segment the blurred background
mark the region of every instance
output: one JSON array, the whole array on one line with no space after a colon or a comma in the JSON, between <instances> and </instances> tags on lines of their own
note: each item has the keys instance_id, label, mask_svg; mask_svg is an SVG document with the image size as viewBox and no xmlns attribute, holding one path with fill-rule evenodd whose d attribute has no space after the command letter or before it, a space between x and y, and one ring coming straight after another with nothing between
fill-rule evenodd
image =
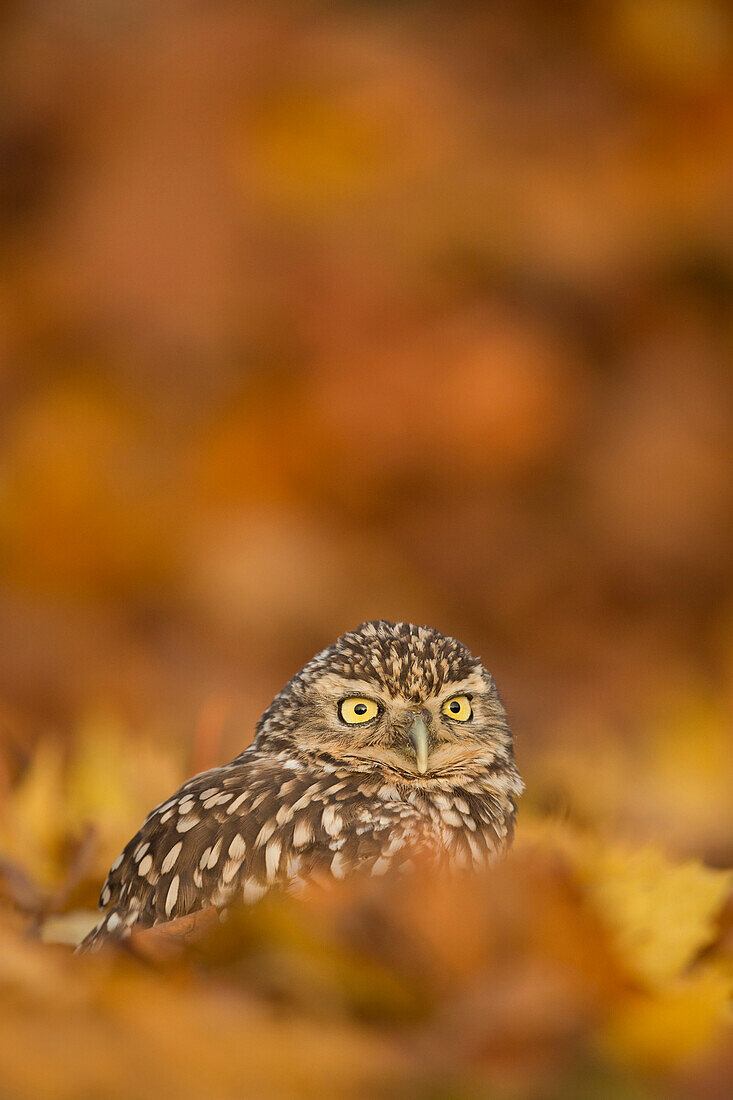
<instances>
[{"instance_id":1,"label":"blurred background","mask_svg":"<svg viewBox=\"0 0 733 1100\"><path fill-rule=\"evenodd\" d=\"M732 865L733 689L733 6L723 0L614 0L610 3L278 3L13 1L1 4L0 163L0 844L27 891L59 889L94 826L82 900L91 905L105 867L146 811L184 776L241 752L270 697L315 652L364 618L426 622L462 639L493 671L515 729L527 820L548 815L625 841L662 843L670 855Z\"/></svg>"}]
</instances>

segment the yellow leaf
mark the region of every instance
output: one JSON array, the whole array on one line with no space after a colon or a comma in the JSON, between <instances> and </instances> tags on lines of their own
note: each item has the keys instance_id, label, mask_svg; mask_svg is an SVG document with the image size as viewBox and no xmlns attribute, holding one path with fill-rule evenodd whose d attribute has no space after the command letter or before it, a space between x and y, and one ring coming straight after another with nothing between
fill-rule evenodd
<instances>
[{"instance_id":1,"label":"yellow leaf","mask_svg":"<svg viewBox=\"0 0 733 1100\"><path fill-rule=\"evenodd\" d=\"M76 738L67 778L67 811L69 822L78 825L91 821L104 828L108 823L123 829L135 812L135 803L126 781L128 760L125 753L124 732L113 719L97 714L83 724Z\"/></svg>"},{"instance_id":2,"label":"yellow leaf","mask_svg":"<svg viewBox=\"0 0 733 1100\"><path fill-rule=\"evenodd\" d=\"M730 1015L731 980L713 969L681 981L661 992L638 994L622 1005L610 1019L601 1037L601 1045L614 1059L637 1069L658 1071L682 1066L705 1053L719 1035Z\"/></svg>"},{"instance_id":3,"label":"yellow leaf","mask_svg":"<svg viewBox=\"0 0 733 1100\"><path fill-rule=\"evenodd\" d=\"M38 745L28 768L21 781L9 796L0 821L0 847L7 856L30 873L46 887L56 885L60 877L57 856L64 825L62 786L63 761L60 745L49 740Z\"/></svg>"},{"instance_id":4,"label":"yellow leaf","mask_svg":"<svg viewBox=\"0 0 733 1100\"><path fill-rule=\"evenodd\" d=\"M733 883L733 873L710 869L695 860L675 865L657 849L649 848L633 851L622 848L590 845L583 856L581 872L585 878L590 899L607 923L622 961L635 977L654 987L678 977L715 935L715 920Z\"/></svg>"}]
</instances>

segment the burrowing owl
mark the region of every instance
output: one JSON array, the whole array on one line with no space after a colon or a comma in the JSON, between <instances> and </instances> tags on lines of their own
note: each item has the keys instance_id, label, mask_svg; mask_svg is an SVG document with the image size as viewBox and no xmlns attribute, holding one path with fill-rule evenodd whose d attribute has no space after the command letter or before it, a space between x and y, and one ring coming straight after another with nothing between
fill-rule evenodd
<instances>
[{"instance_id":1,"label":"burrowing owl","mask_svg":"<svg viewBox=\"0 0 733 1100\"><path fill-rule=\"evenodd\" d=\"M452 867L481 867L511 842L517 798L524 787L514 762L511 732L491 674L460 642L427 627L376 620L346 633L307 663L277 695L259 721L254 742L232 762L195 776L152 812L112 866L99 898L104 914L82 946L93 947L109 934L124 935L133 925L150 926L211 906L223 907L237 899L252 903L274 885L297 890L310 880L339 879L359 869L373 875L408 868L415 857Z\"/></svg>"}]
</instances>

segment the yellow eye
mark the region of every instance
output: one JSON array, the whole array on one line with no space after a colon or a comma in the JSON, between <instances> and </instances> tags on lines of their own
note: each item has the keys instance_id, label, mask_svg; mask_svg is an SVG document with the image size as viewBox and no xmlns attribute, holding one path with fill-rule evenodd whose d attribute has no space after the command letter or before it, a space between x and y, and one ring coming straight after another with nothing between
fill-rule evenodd
<instances>
[{"instance_id":1,"label":"yellow eye","mask_svg":"<svg viewBox=\"0 0 733 1100\"><path fill-rule=\"evenodd\" d=\"M442 707L442 713L452 719L461 722L468 721L472 716L472 711L469 697L465 695L459 695L447 700Z\"/></svg>"},{"instance_id":2,"label":"yellow eye","mask_svg":"<svg viewBox=\"0 0 733 1100\"><path fill-rule=\"evenodd\" d=\"M379 707L377 703L369 699L360 697L353 697L341 701L339 705L339 713L342 720L348 724L359 724L367 722L376 717L379 712Z\"/></svg>"}]
</instances>

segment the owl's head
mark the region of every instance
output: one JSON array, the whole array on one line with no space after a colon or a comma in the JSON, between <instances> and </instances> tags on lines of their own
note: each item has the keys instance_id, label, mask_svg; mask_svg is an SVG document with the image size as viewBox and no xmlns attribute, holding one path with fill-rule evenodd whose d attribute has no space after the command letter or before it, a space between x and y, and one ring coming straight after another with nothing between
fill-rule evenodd
<instances>
[{"instance_id":1,"label":"owl's head","mask_svg":"<svg viewBox=\"0 0 733 1100\"><path fill-rule=\"evenodd\" d=\"M293 751L366 770L386 770L402 779L424 785L462 771L470 765L514 769L511 732L494 681L482 664L457 640L428 627L383 621L368 622L345 634L306 664L281 691L263 716L258 729L258 743L282 751Z\"/></svg>"}]
</instances>

